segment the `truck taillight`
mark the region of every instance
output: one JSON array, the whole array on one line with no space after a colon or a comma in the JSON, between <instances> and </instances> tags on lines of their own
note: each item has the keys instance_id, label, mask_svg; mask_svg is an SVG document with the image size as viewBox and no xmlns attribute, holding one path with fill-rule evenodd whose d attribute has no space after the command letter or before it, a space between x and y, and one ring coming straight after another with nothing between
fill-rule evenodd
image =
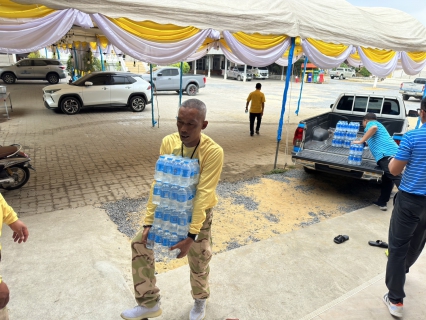
<instances>
[{"instance_id":1,"label":"truck taillight","mask_svg":"<svg viewBox=\"0 0 426 320\"><path fill-rule=\"evenodd\" d=\"M298 147L300 147L301 144L303 139L303 135L304 129L302 127L298 127L295 132L293 142L293 146Z\"/></svg>"},{"instance_id":2,"label":"truck taillight","mask_svg":"<svg viewBox=\"0 0 426 320\"><path fill-rule=\"evenodd\" d=\"M422 92L424 92L425 88L425 86L422 87Z\"/></svg>"},{"instance_id":3,"label":"truck taillight","mask_svg":"<svg viewBox=\"0 0 426 320\"><path fill-rule=\"evenodd\" d=\"M403 85L403 83L400 84L400 89L402 89Z\"/></svg>"},{"instance_id":4,"label":"truck taillight","mask_svg":"<svg viewBox=\"0 0 426 320\"><path fill-rule=\"evenodd\" d=\"M204 84L206 84L206 77L203 78Z\"/></svg>"},{"instance_id":5,"label":"truck taillight","mask_svg":"<svg viewBox=\"0 0 426 320\"><path fill-rule=\"evenodd\" d=\"M66 68L65 66L60 66L59 68L63 70L67 69Z\"/></svg>"}]
</instances>

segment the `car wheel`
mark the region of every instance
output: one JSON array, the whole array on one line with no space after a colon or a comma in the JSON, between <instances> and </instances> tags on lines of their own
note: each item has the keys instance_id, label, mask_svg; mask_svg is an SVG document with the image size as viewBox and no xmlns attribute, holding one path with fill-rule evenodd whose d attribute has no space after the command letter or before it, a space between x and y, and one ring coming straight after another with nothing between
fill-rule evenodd
<instances>
[{"instance_id":1,"label":"car wheel","mask_svg":"<svg viewBox=\"0 0 426 320\"><path fill-rule=\"evenodd\" d=\"M16 82L16 78L14 74L12 73L7 73L2 76L2 78L3 82L7 84L14 84Z\"/></svg>"},{"instance_id":2,"label":"car wheel","mask_svg":"<svg viewBox=\"0 0 426 320\"><path fill-rule=\"evenodd\" d=\"M61 108L62 112L69 115L73 115L76 114L80 111L81 107L81 103L80 102L77 98L73 97L67 97L63 99L61 103Z\"/></svg>"},{"instance_id":3,"label":"car wheel","mask_svg":"<svg viewBox=\"0 0 426 320\"><path fill-rule=\"evenodd\" d=\"M403 96L402 94L403 100L407 101L408 100L410 96L404 94Z\"/></svg>"},{"instance_id":4,"label":"car wheel","mask_svg":"<svg viewBox=\"0 0 426 320\"><path fill-rule=\"evenodd\" d=\"M131 99L129 104L132 111L135 112L141 112L145 109L146 105L146 102L144 98L140 96L133 96Z\"/></svg>"},{"instance_id":5,"label":"car wheel","mask_svg":"<svg viewBox=\"0 0 426 320\"><path fill-rule=\"evenodd\" d=\"M353 74L352 73L352 77L355 77L357 75Z\"/></svg>"},{"instance_id":6,"label":"car wheel","mask_svg":"<svg viewBox=\"0 0 426 320\"><path fill-rule=\"evenodd\" d=\"M330 75L331 79L335 79L333 78L335 77L331 76Z\"/></svg>"},{"instance_id":7,"label":"car wheel","mask_svg":"<svg viewBox=\"0 0 426 320\"><path fill-rule=\"evenodd\" d=\"M197 94L198 90L198 89L197 85L193 84L189 84L186 89L187 95L190 96L195 96Z\"/></svg>"},{"instance_id":8,"label":"car wheel","mask_svg":"<svg viewBox=\"0 0 426 320\"><path fill-rule=\"evenodd\" d=\"M309 168L304 166L303 168L305 172L311 174L316 172L316 170Z\"/></svg>"},{"instance_id":9,"label":"car wheel","mask_svg":"<svg viewBox=\"0 0 426 320\"><path fill-rule=\"evenodd\" d=\"M59 81L59 77L58 75L54 73L51 73L47 75L47 81L51 84L57 84Z\"/></svg>"},{"instance_id":10,"label":"car wheel","mask_svg":"<svg viewBox=\"0 0 426 320\"><path fill-rule=\"evenodd\" d=\"M237 79L239 82L241 79L241 78L238 74Z\"/></svg>"},{"instance_id":11,"label":"car wheel","mask_svg":"<svg viewBox=\"0 0 426 320\"><path fill-rule=\"evenodd\" d=\"M340 80L344 79L343 75L340 75L339 78Z\"/></svg>"},{"instance_id":12,"label":"car wheel","mask_svg":"<svg viewBox=\"0 0 426 320\"><path fill-rule=\"evenodd\" d=\"M5 184L1 187L7 190L14 190L20 188L27 183L30 177L30 173L28 168L24 167L13 166L6 169L10 177L14 178L14 182L10 184Z\"/></svg>"}]
</instances>

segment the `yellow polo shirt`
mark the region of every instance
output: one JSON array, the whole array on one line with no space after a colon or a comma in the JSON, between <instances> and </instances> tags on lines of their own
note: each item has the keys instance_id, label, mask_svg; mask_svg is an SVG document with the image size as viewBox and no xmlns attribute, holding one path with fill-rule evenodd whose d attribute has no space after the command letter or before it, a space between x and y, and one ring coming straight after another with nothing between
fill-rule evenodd
<instances>
[{"instance_id":1,"label":"yellow polo shirt","mask_svg":"<svg viewBox=\"0 0 426 320\"><path fill-rule=\"evenodd\" d=\"M200 167L200 175L195 198L193 204L193 211L192 222L188 231L193 234L198 234L206 218L205 210L214 207L218 201L215 190L219 181L222 169L224 156L223 149L209 137L202 133L200 143L192 159L198 159ZM182 143L178 133L174 133L163 138L160 150L160 155L171 154L182 156L181 151ZM154 214L156 207L152 202L152 197L155 180L152 184L145 217L144 224L151 225L154 221ZM189 148L183 147L183 157L190 157L195 147Z\"/></svg>"},{"instance_id":2,"label":"yellow polo shirt","mask_svg":"<svg viewBox=\"0 0 426 320\"><path fill-rule=\"evenodd\" d=\"M8 226L18 220L17 214L15 212L11 206L9 206L1 194L0 195L0 235L1 237L2 226L5 222ZM0 245L0 251L1 249L1 243Z\"/></svg>"},{"instance_id":3,"label":"yellow polo shirt","mask_svg":"<svg viewBox=\"0 0 426 320\"><path fill-rule=\"evenodd\" d=\"M248 95L247 102L250 102L251 100L250 113L262 113L262 103L266 102L264 94L259 90L256 90L252 92Z\"/></svg>"}]
</instances>

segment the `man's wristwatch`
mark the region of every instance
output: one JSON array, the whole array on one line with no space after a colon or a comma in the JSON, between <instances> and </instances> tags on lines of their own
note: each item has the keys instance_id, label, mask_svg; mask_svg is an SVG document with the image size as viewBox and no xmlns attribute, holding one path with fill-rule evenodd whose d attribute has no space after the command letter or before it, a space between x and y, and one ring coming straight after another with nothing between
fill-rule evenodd
<instances>
[{"instance_id":1,"label":"man's wristwatch","mask_svg":"<svg viewBox=\"0 0 426 320\"><path fill-rule=\"evenodd\" d=\"M196 241L198 238L198 234L193 234L188 232L187 237L193 239L191 240Z\"/></svg>"}]
</instances>

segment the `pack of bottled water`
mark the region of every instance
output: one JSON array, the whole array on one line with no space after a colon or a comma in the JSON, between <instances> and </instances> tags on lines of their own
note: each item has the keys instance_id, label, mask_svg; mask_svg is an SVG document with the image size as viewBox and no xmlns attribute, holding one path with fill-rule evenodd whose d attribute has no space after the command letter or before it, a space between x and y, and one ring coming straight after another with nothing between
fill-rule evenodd
<instances>
[{"instance_id":1,"label":"pack of bottled water","mask_svg":"<svg viewBox=\"0 0 426 320\"><path fill-rule=\"evenodd\" d=\"M156 163L154 178L155 182L153 193L152 202L157 205L154 216L154 222L148 235L147 246L148 249L154 249L155 256L157 261L161 261L176 258L180 252L175 252L179 250L170 251L170 248L187 237L189 225L192 221L193 202L196 192L196 187L198 183L200 170L198 160L172 155L161 155Z\"/></svg>"},{"instance_id":2,"label":"pack of bottled water","mask_svg":"<svg viewBox=\"0 0 426 320\"><path fill-rule=\"evenodd\" d=\"M336 129L334 133L332 141L332 145L333 147L337 147L350 148L352 141L356 140L360 125L358 122L352 122L348 123L347 121L342 121L341 119L336 125Z\"/></svg>"},{"instance_id":3,"label":"pack of bottled water","mask_svg":"<svg viewBox=\"0 0 426 320\"><path fill-rule=\"evenodd\" d=\"M362 161L362 157L364 148L363 144L353 144L353 142L350 146L349 154L348 159L348 164L353 165L361 165Z\"/></svg>"}]
</instances>

